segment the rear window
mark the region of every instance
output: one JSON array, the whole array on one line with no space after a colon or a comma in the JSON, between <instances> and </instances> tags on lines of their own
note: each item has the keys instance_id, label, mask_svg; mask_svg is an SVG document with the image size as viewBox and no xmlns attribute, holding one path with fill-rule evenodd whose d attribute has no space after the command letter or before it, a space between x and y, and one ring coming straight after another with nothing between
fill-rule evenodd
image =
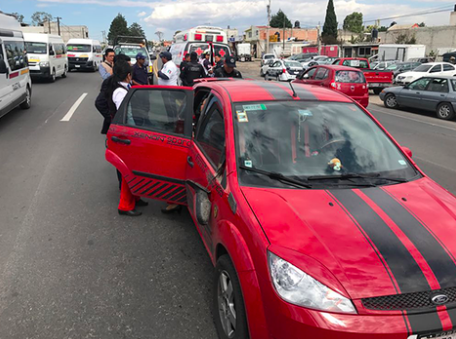
<instances>
[{"instance_id":1,"label":"rear window","mask_svg":"<svg viewBox=\"0 0 456 339\"><path fill-rule=\"evenodd\" d=\"M297 67L302 68L302 66L299 62L295 61L285 61L285 67Z\"/></svg>"},{"instance_id":2,"label":"rear window","mask_svg":"<svg viewBox=\"0 0 456 339\"><path fill-rule=\"evenodd\" d=\"M364 83L366 82L364 76L362 72L352 71L347 71L343 70L345 71L337 71L335 77L335 81L339 83Z\"/></svg>"},{"instance_id":3,"label":"rear window","mask_svg":"<svg viewBox=\"0 0 456 339\"><path fill-rule=\"evenodd\" d=\"M265 54L264 59L273 59L274 57L274 55L266 55Z\"/></svg>"},{"instance_id":4,"label":"rear window","mask_svg":"<svg viewBox=\"0 0 456 339\"><path fill-rule=\"evenodd\" d=\"M346 66L357 68L359 68L368 69L369 67L368 62L365 60L344 60L343 65Z\"/></svg>"}]
</instances>

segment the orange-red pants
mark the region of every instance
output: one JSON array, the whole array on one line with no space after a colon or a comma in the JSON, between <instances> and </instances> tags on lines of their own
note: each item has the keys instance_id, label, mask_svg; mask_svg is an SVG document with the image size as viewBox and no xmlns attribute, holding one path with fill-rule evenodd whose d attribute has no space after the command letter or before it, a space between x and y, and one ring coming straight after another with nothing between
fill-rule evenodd
<instances>
[{"instance_id":1,"label":"orange-red pants","mask_svg":"<svg viewBox=\"0 0 456 339\"><path fill-rule=\"evenodd\" d=\"M130 211L135 209L136 201L137 201L141 198L140 197L133 195L130 190L127 182L123 177L122 180L120 198L120 202L118 208L118 209L122 211Z\"/></svg>"}]
</instances>

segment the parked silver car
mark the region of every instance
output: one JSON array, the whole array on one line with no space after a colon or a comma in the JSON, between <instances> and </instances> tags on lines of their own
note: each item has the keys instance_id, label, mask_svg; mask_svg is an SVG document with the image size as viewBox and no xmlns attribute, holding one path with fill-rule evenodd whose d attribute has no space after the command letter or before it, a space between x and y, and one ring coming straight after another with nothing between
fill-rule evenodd
<instances>
[{"instance_id":1,"label":"parked silver car","mask_svg":"<svg viewBox=\"0 0 456 339\"><path fill-rule=\"evenodd\" d=\"M296 76L302 72L303 68L299 62L291 60L276 60L269 68L266 73L265 78L267 80L275 79L278 81L290 81L296 79Z\"/></svg>"},{"instance_id":2,"label":"parked silver car","mask_svg":"<svg viewBox=\"0 0 456 339\"><path fill-rule=\"evenodd\" d=\"M384 103L387 108L408 107L422 109L436 112L436 116L441 119L448 120L454 119L456 106L456 78L451 76L426 76L402 87L391 87L383 90L380 94L380 98Z\"/></svg>"}]
</instances>

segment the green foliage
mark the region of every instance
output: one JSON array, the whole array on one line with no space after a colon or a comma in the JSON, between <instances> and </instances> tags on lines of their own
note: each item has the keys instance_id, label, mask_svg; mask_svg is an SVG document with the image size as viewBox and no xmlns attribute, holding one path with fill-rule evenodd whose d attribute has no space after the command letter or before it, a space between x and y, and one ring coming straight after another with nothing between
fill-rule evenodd
<instances>
[{"instance_id":1,"label":"green foliage","mask_svg":"<svg viewBox=\"0 0 456 339\"><path fill-rule=\"evenodd\" d=\"M285 27L288 28L292 28L292 23L281 9L276 13L278 14L276 14L271 17L270 26L276 28L283 28L285 21Z\"/></svg>"},{"instance_id":2,"label":"green foliage","mask_svg":"<svg viewBox=\"0 0 456 339\"><path fill-rule=\"evenodd\" d=\"M337 18L335 12L333 0L329 0L327 7L325 21L322 32L322 42L326 44L334 44L338 42L337 38L338 32L338 25Z\"/></svg>"},{"instance_id":3,"label":"green foliage","mask_svg":"<svg viewBox=\"0 0 456 339\"><path fill-rule=\"evenodd\" d=\"M426 27L426 24L423 22L422 22L417 26L422 27Z\"/></svg>"},{"instance_id":4,"label":"green foliage","mask_svg":"<svg viewBox=\"0 0 456 339\"><path fill-rule=\"evenodd\" d=\"M365 35L361 33L357 36L356 37L352 35L350 40L348 41L352 44L355 44L360 43L366 41L366 39Z\"/></svg>"},{"instance_id":5,"label":"green foliage","mask_svg":"<svg viewBox=\"0 0 456 339\"><path fill-rule=\"evenodd\" d=\"M354 12L351 14L346 16L344 20L343 27L344 30L347 30L356 33L361 33L363 30L363 14L358 12Z\"/></svg>"},{"instance_id":6,"label":"green foliage","mask_svg":"<svg viewBox=\"0 0 456 339\"><path fill-rule=\"evenodd\" d=\"M53 20L53 16L50 14L46 12L36 12L32 15L31 19L34 26L38 26L43 25L44 22L52 21Z\"/></svg>"},{"instance_id":7,"label":"green foliage","mask_svg":"<svg viewBox=\"0 0 456 339\"><path fill-rule=\"evenodd\" d=\"M131 24L129 28L129 35L134 36L145 36L145 33L143 29L139 24L135 22L136 23Z\"/></svg>"},{"instance_id":8,"label":"green foliage","mask_svg":"<svg viewBox=\"0 0 456 339\"><path fill-rule=\"evenodd\" d=\"M22 23L24 19L24 15L22 15L16 12L10 14L15 17L17 21L20 21L18 22Z\"/></svg>"},{"instance_id":9,"label":"green foliage","mask_svg":"<svg viewBox=\"0 0 456 339\"><path fill-rule=\"evenodd\" d=\"M430 51L428 56L433 58L437 56L436 55L435 51L432 50Z\"/></svg>"},{"instance_id":10,"label":"green foliage","mask_svg":"<svg viewBox=\"0 0 456 339\"><path fill-rule=\"evenodd\" d=\"M396 44L416 44L417 42L415 35L413 35L410 37L406 34L401 34L397 36L396 40Z\"/></svg>"},{"instance_id":11,"label":"green foliage","mask_svg":"<svg viewBox=\"0 0 456 339\"><path fill-rule=\"evenodd\" d=\"M386 32L388 29L388 27L382 26L380 27L378 27L378 31L381 32Z\"/></svg>"},{"instance_id":12,"label":"green foliage","mask_svg":"<svg viewBox=\"0 0 456 339\"><path fill-rule=\"evenodd\" d=\"M111 23L108 35L108 41L112 44L113 44L116 37L119 36L126 36L130 35L130 31L127 25L127 21L123 15L119 13L113 20Z\"/></svg>"}]
</instances>

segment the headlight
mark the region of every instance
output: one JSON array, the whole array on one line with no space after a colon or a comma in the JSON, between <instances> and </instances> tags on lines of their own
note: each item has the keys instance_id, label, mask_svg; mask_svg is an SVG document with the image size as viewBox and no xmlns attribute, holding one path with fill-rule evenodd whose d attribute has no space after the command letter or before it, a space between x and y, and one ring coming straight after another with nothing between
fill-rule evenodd
<instances>
[{"instance_id":1,"label":"headlight","mask_svg":"<svg viewBox=\"0 0 456 339\"><path fill-rule=\"evenodd\" d=\"M49 62L41 62L39 63L40 67L49 67L50 63L49 65Z\"/></svg>"},{"instance_id":2,"label":"headlight","mask_svg":"<svg viewBox=\"0 0 456 339\"><path fill-rule=\"evenodd\" d=\"M357 314L357 312L351 301L338 293L330 289L305 273L298 268L272 253L268 251L268 260L271 277L275 288L280 297L286 301L301 306L330 312Z\"/></svg>"}]
</instances>

